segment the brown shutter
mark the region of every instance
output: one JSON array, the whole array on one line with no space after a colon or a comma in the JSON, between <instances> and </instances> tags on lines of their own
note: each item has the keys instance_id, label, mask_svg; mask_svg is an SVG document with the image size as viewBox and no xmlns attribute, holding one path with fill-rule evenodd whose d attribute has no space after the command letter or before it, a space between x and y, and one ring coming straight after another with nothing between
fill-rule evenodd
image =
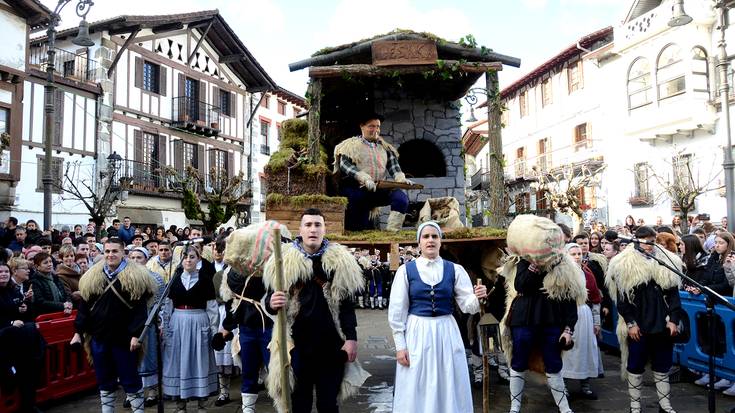
<instances>
[{"instance_id":1,"label":"brown shutter","mask_svg":"<svg viewBox=\"0 0 735 413\"><path fill-rule=\"evenodd\" d=\"M198 94L197 98L199 102L198 104L199 112L199 120L204 121L208 127L210 122L209 118L206 104L207 100L207 83L203 81L199 81L199 87Z\"/></svg>"},{"instance_id":2,"label":"brown shutter","mask_svg":"<svg viewBox=\"0 0 735 413\"><path fill-rule=\"evenodd\" d=\"M54 146L62 146L63 129L65 92L63 90L57 89L54 96L54 133L52 142Z\"/></svg>"},{"instance_id":3,"label":"brown shutter","mask_svg":"<svg viewBox=\"0 0 735 413\"><path fill-rule=\"evenodd\" d=\"M202 176L202 177L206 177L207 173L205 155L205 149L203 145L197 145L197 168Z\"/></svg>"},{"instance_id":4,"label":"brown shutter","mask_svg":"<svg viewBox=\"0 0 735 413\"><path fill-rule=\"evenodd\" d=\"M143 86L143 59L140 57L135 57L135 69L134 86L138 88L142 88Z\"/></svg>"},{"instance_id":5,"label":"brown shutter","mask_svg":"<svg viewBox=\"0 0 735 413\"><path fill-rule=\"evenodd\" d=\"M229 178L233 178L235 175L235 169L234 152L228 152L227 155L227 163L226 167L227 169L227 174Z\"/></svg>"},{"instance_id":6,"label":"brown shutter","mask_svg":"<svg viewBox=\"0 0 735 413\"><path fill-rule=\"evenodd\" d=\"M173 165L177 172L181 173L183 170L183 141L179 139L173 142Z\"/></svg>"},{"instance_id":7,"label":"brown shutter","mask_svg":"<svg viewBox=\"0 0 735 413\"><path fill-rule=\"evenodd\" d=\"M159 135L158 148L158 160L159 164L163 169L167 164L167 138L163 135Z\"/></svg>"},{"instance_id":8,"label":"brown shutter","mask_svg":"<svg viewBox=\"0 0 735 413\"><path fill-rule=\"evenodd\" d=\"M178 121L186 121L188 120L185 115L188 113L187 102L185 90L185 76L179 72L178 77L178 99L174 100L175 109L174 118Z\"/></svg>"},{"instance_id":9,"label":"brown shutter","mask_svg":"<svg viewBox=\"0 0 735 413\"><path fill-rule=\"evenodd\" d=\"M217 86L213 86L212 91L212 95L211 104L216 107L220 107L220 113L223 114L222 109L220 106L220 90Z\"/></svg>"},{"instance_id":10,"label":"brown shutter","mask_svg":"<svg viewBox=\"0 0 735 413\"><path fill-rule=\"evenodd\" d=\"M216 160L216 156L218 151L214 149L210 149L208 152L209 169L211 170L217 166ZM211 175L215 176L218 176L220 172L218 169L215 169L213 174Z\"/></svg>"},{"instance_id":11,"label":"brown shutter","mask_svg":"<svg viewBox=\"0 0 735 413\"><path fill-rule=\"evenodd\" d=\"M178 77L178 88L179 96L185 96L185 76L179 72Z\"/></svg>"},{"instance_id":12,"label":"brown shutter","mask_svg":"<svg viewBox=\"0 0 735 413\"><path fill-rule=\"evenodd\" d=\"M230 100L230 107L229 111L228 116L235 117L237 113L236 108L236 93L231 91L229 96Z\"/></svg>"},{"instance_id":13,"label":"brown shutter","mask_svg":"<svg viewBox=\"0 0 735 413\"><path fill-rule=\"evenodd\" d=\"M167 68L163 66L159 66L160 70L159 85L159 94L162 96L166 96L167 92L167 73L168 69Z\"/></svg>"},{"instance_id":14,"label":"brown shutter","mask_svg":"<svg viewBox=\"0 0 735 413\"><path fill-rule=\"evenodd\" d=\"M134 169L134 183L138 184L142 184L144 167L142 163L143 159L143 135L141 130L137 129L138 130L134 130L134 162L135 160Z\"/></svg>"}]
</instances>

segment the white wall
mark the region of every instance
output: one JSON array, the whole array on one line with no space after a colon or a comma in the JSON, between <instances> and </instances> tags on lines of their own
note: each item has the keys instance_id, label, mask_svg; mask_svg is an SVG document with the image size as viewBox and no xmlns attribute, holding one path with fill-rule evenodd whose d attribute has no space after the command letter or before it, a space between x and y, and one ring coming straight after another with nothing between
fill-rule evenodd
<instances>
[{"instance_id":1,"label":"white wall","mask_svg":"<svg viewBox=\"0 0 735 413\"><path fill-rule=\"evenodd\" d=\"M2 40L0 43L0 66L6 66L21 71L25 71L26 45L26 29L27 27L25 19L11 14L3 9L0 9L0 26L2 29Z\"/></svg>"}]
</instances>

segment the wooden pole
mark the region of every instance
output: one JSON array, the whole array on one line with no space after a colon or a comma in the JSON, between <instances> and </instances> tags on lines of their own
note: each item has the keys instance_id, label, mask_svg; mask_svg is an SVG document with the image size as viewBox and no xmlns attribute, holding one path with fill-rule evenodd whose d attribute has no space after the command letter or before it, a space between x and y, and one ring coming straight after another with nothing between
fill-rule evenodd
<instances>
[{"instance_id":1,"label":"wooden pole","mask_svg":"<svg viewBox=\"0 0 735 413\"><path fill-rule=\"evenodd\" d=\"M501 102L495 100L500 98L497 94L499 90L498 75L496 71L490 71L485 74L486 80L486 90L488 98L487 106L488 110L488 141L490 160L488 164L489 192L489 204L488 208L490 212L489 221L489 226L493 228L501 228L505 218L505 212L503 206L503 197L505 190L503 160L501 128Z\"/></svg>"},{"instance_id":2,"label":"wooden pole","mask_svg":"<svg viewBox=\"0 0 735 413\"><path fill-rule=\"evenodd\" d=\"M309 87L310 103L308 117L308 155L310 163L314 164L318 164L320 155L320 144L321 140L320 125L320 118L322 86L320 79L311 79L311 83Z\"/></svg>"},{"instance_id":3,"label":"wooden pole","mask_svg":"<svg viewBox=\"0 0 735 413\"><path fill-rule=\"evenodd\" d=\"M286 324L286 305L278 310L277 336L280 344L279 349L281 360L281 383L282 395L284 399L285 409L284 413L289 413L292 411L289 367L289 360ZM276 267L276 275L274 285L276 291L283 291L284 286L282 257L281 248L281 233L280 228L274 228L272 233L273 237L273 251Z\"/></svg>"},{"instance_id":4,"label":"wooden pole","mask_svg":"<svg viewBox=\"0 0 735 413\"><path fill-rule=\"evenodd\" d=\"M489 386L489 378L488 341L485 329L482 325L479 325L482 355L483 380L482 385L482 395L483 405L482 403L483 413L490 413ZM480 300L480 318L485 315L484 306L485 299ZM478 286L483 284L482 279L478 277L476 283Z\"/></svg>"}]
</instances>

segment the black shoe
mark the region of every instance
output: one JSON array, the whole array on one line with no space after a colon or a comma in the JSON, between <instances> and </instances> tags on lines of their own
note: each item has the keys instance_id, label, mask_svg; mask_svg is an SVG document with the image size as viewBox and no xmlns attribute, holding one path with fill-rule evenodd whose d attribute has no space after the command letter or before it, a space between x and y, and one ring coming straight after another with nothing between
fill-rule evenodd
<instances>
[{"instance_id":1,"label":"black shoe","mask_svg":"<svg viewBox=\"0 0 735 413\"><path fill-rule=\"evenodd\" d=\"M225 405L231 402L231 400L229 396L220 396L214 401L215 406L220 407Z\"/></svg>"},{"instance_id":2,"label":"black shoe","mask_svg":"<svg viewBox=\"0 0 735 413\"><path fill-rule=\"evenodd\" d=\"M130 399L129 401L126 397L123 403L123 407L126 408L131 408L131 404Z\"/></svg>"},{"instance_id":3,"label":"black shoe","mask_svg":"<svg viewBox=\"0 0 735 413\"><path fill-rule=\"evenodd\" d=\"M158 403L158 398L153 396L148 396L150 397L145 398L144 402L144 406L147 407L152 407L157 405Z\"/></svg>"}]
</instances>

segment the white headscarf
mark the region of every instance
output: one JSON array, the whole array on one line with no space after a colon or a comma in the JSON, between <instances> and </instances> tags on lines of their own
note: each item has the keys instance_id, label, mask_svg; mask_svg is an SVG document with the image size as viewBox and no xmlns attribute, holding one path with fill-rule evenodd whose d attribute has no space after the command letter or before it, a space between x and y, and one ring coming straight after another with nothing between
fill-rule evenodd
<instances>
[{"instance_id":1,"label":"white headscarf","mask_svg":"<svg viewBox=\"0 0 735 413\"><path fill-rule=\"evenodd\" d=\"M432 221L428 221L419 225L418 229L417 230L417 242L419 242L423 229L428 226L431 226L435 228L439 234L440 239L444 236L440 227L436 222Z\"/></svg>"}]
</instances>

